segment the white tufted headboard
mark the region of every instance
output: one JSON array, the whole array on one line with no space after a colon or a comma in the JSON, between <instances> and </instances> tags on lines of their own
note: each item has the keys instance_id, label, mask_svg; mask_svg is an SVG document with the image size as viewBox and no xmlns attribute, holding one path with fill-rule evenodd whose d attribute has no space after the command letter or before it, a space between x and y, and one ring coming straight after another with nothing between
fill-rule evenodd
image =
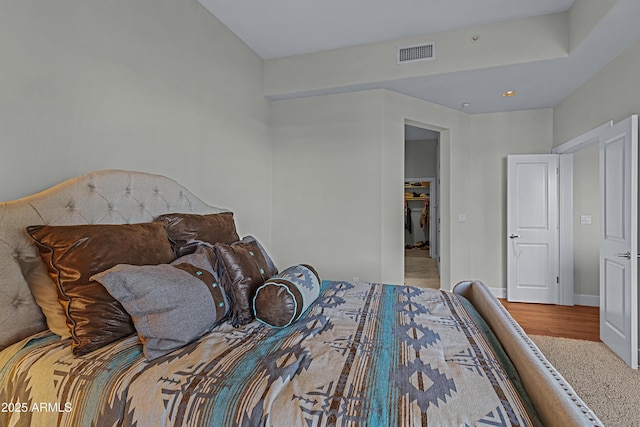
<instances>
[{"instance_id":1,"label":"white tufted headboard","mask_svg":"<svg viewBox=\"0 0 640 427\"><path fill-rule=\"evenodd\" d=\"M27 226L40 224L51 225L110 224L138 223L151 221L160 214L177 212L205 214L224 212L228 210L209 206L175 181L167 177L140 172L117 170L104 170L73 178L37 194L13 201L0 203L0 350L32 334L47 329L42 312L35 302L21 271L20 264L32 262L39 257L38 251L25 230Z\"/></svg>"}]
</instances>

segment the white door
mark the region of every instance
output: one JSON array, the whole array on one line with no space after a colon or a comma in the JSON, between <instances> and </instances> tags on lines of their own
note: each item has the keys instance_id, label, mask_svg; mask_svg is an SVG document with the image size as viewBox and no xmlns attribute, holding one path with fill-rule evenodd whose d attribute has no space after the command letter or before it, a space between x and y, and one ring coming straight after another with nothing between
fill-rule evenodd
<instances>
[{"instance_id":1,"label":"white door","mask_svg":"<svg viewBox=\"0 0 640 427\"><path fill-rule=\"evenodd\" d=\"M558 154L546 155L509 155L507 161L507 301L546 303L557 304L559 292L559 276L558 181Z\"/></svg>"},{"instance_id":2,"label":"white door","mask_svg":"<svg viewBox=\"0 0 640 427\"><path fill-rule=\"evenodd\" d=\"M600 339L633 368L637 370L638 360L637 272L637 238L638 226L637 221L638 185L637 116L632 116L608 129L603 133L600 143L600 202L601 206L599 271L600 277Z\"/></svg>"}]
</instances>

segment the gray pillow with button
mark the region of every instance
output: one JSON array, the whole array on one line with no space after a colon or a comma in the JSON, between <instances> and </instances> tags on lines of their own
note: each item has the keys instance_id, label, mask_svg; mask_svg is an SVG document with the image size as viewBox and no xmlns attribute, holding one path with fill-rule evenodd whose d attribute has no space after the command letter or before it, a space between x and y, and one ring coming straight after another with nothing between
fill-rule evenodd
<instances>
[{"instance_id":1,"label":"gray pillow with button","mask_svg":"<svg viewBox=\"0 0 640 427\"><path fill-rule=\"evenodd\" d=\"M143 351L147 360L155 359L179 348L195 340L218 324L228 313L229 305L225 292L219 284L216 273L212 265L212 248L201 246L193 253L177 259L170 264L139 266L121 264L91 277L102 284L113 297L118 300L132 318L137 332L143 344Z\"/></svg>"}]
</instances>

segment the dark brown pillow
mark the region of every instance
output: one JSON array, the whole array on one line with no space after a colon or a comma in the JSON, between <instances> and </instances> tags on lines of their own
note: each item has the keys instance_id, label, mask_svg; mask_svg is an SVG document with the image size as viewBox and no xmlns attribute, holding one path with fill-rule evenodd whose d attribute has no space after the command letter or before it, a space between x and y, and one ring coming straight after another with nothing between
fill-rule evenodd
<instances>
[{"instance_id":1,"label":"dark brown pillow","mask_svg":"<svg viewBox=\"0 0 640 427\"><path fill-rule=\"evenodd\" d=\"M145 265L167 263L174 261L174 255L166 233L164 221L150 223L115 225L31 226L26 229L35 242L54 282L56 283L60 302L64 310L73 341L72 345L73 353L77 355L83 355L130 334L135 331L130 317L118 301L113 298L102 285L90 279L91 276L119 264Z\"/></svg>"},{"instance_id":2,"label":"dark brown pillow","mask_svg":"<svg viewBox=\"0 0 640 427\"><path fill-rule=\"evenodd\" d=\"M248 236L241 240L230 245L218 243L214 246L217 259L217 268L219 279L231 301L230 323L235 327L246 324L252 321L254 317L252 302L258 288L269 278L277 273L277 269L268 255L254 237Z\"/></svg>"},{"instance_id":3,"label":"dark brown pillow","mask_svg":"<svg viewBox=\"0 0 640 427\"><path fill-rule=\"evenodd\" d=\"M320 277L314 268L306 264L300 264L289 268L270 278L262 285L257 290L252 303L256 319L272 327L286 327L297 321L318 297L320 292Z\"/></svg>"},{"instance_id":4,"label":"dark brown pillow","mask_svg":"<svg viewBox=\"0 0 640 427\"><path fill-rule=\"evenodd\" d=\"M176 257L180 257L195 252L198 242L205 242L210 244L221 243L230 244L240 240L236 230L235 224L232 212L202 215L198 214L175 213L159 215L156 220L166 221L167 234L173 244Z\"/></svg>"}]
</instances>

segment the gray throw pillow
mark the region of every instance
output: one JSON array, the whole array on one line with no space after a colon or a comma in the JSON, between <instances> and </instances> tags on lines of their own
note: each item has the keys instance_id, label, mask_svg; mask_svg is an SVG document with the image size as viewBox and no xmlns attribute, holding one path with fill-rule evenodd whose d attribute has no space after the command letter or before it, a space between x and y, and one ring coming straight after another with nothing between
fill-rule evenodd
<instances>
[{"instance_id":1,"label":"gray throw pillow","mask_svg":"<svg viewBox=\"0 0 640 427\"><path fill-rule=\"evenodd\" d=\"M132 318L137 332L143 344L143 350L147 360L152 360L177 349L195 340L218 324L228 314L229 304L223 288L219 284L216 273L212 265L211 248L200 247L194 253L179 258L170 264L165 264L150 266L118 265L91 278L102 284L113 297L119 301Z\"/></svg>"}]
</instances>

